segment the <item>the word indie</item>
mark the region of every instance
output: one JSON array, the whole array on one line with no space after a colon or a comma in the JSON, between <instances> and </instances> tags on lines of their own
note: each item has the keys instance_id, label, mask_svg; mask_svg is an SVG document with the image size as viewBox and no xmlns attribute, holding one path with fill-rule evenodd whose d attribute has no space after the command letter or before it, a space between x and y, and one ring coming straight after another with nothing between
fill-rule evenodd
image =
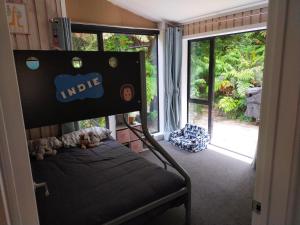
<instances>
[{"instance_id":1,"label":"the word indie","mask_svg":"<svg viewBox=\"0 0 300 225\"><path fill-rule=\"evenodd\" d=\"M102 77L100 74L96 73L88 73L90 74L73 76L71 75L61 75L57 76L55 80L56 90L56 94L57 100L61 101L62 102L68 102L76 100L82 100L88 98L98 98L102 97L104 91L103 88L102 81Z\"/></svg>"}]
</instances>

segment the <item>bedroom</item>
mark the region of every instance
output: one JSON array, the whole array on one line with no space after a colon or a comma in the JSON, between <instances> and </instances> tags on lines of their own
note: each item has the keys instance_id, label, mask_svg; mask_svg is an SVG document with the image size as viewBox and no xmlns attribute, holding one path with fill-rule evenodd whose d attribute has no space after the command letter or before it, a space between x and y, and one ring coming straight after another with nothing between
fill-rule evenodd
<instances>
[{"instance_id":1,"label":"bedroom","mask_svg":"<svg viewBox=\"0 0 300 225\"><path fill-rule=\"evenodd\" d=\"M1 38L1 43L8 43L3 45L3 49L10 48L9 43L11 43L12 49L24 50L29 49L40 49L44 50L53 49L61 49L59 37L56 32L57 27L53 26L56 21L54 18L65 16L71 18L73 33L91 33L96 35L97 50L105 49L105 40L110 38L116 40L121 39L124 43L124 36L120 35L112 35L117 33L126 34L128 39L133 43L126 49L121 49L118 51L128 51L133 52L142 48L147 48L151 49L151 54L152 70L156 67L150 83L152 90L157 90L150 96L145 96L148 103L148 98L152 100L151 104L143 106L147 115L128 114L128 121L131 120L132 125L139 128L141 122L146 119L149 125L152 125L153 136L162 144L164 148L171 148L167 142L161 142L165 135L167 130L165 125L169 118L165 116L167 109L164 99L164 94L168 89L164 80L166 78L163 58L166 57L164 51L164 35L166 26L175 24L166 23L162 26L157 27L157 24L149 20L149 14L143 10L144 14L138 11L135 7L138 6L137 2L133 2L125 7L122 1L113 1L114 4L104 1L96 1L89 4L80 4L81 1L67 1L63 5L61 1L16 1L25 4L26 13L30 31L24 34L11 32L11 42L5 34ZM262 210L260 214L255 212L251 213L251 199L248 201L250 205L248 210L247 223L251 224L251 215L252 217L252 224L257 224L259 220L263 221L270 216L270 222L274 216L285 216L282 214L275 213L271 210L276 210L268 199L264 199L264 190L273 190L275 193L279 185L287 184L291 189L294 183L286 182L280 182L274 183L277 179L281 180L276 175L282 174L283 170L275 170L281 166L287 166L293 164L297 165L297 162L293 161L293 156L296 152L292 153L298 143L295 135L290 135L281 142L279 137L275 139L275 135L280 135L280 131L286 134L298 131L292 127L297 123L297 95L296 88L297 82L293 82L294 78L287 75L281 79L288 81L283 82L276 86L276 79L268 79L264 78L264 86L266 94L265 99L274 104L266 104L262 113L260 137L259 146L264 149L261 153L261 159L258 163L255 194L251 191L249 196L262 204ZM6 53L1 54L1 62L5 66L1 66L1 73L3 77L3 82L1 85L1 104L2 122L1 133L6 135L1 137L1 149L4 149L1 154L1 185L4 214L4 218L12 224L37 224L38 220L34 194L31 183L32 179L31 171L28 157L28 153L24 129L22 114L20 110L20 104L19 95L14 93L19 90L12 87L16 80L6 75L10 69L14 70L14 63L12 65L11 50L7 49ZM87 127L96 122L106 126L113 131L112 135L116 138L124 138L120 142L135 151L140 152L147 144L139 142L133 134L131 139L123 124L119 124L120 119L113 116L99 112L95 120L86 121L85 119L92 118L92 113L84 116L78 116L83 109L74 108L72 114L68 114L68 119L55 120L55 117L47 117L45 112L43 124L51 125L38 128L34 128L26 131L27 139L36 139L42 137L57 136L61 136L62 127L54 124L75 121L84 121L77 123L70 123L64 126L64 133L69 130ZM183 31L182 54L177 61L182 61L182 74L181 87L187 87L187 58L188 53L186 44L188 40L187 35L191 39L219 34L237 33L241 31L250 31L265 28L266 24L262 26L255 25L245 28L239 26L239 17L237 17L237 27L229 28L229 30L213 31L214 26L206 25L205 32L201 34L201 26L200 22L194 22L187 26L182 27ZM268 29L268 34L267 43L285 43L280 41L275 29L283 28L287 24L282 24L276 20L279 10L277 7L281 4L286 8L285 17L294 16L293 9L298 7L291 6L298 3L291 1L289 5L285 5L284 1L278 2L269 2L272 6L268 16L268 23L275 24ZM183 154L177 149L172 147L172 153L177 154L177 157L171 154L176 160L169 159L175 164L179 163L190 173L192 182L192 193L195 193L193 187L193 181L197 181L197 177L199 173L195 175L188 166L193 162L193 158L199 158L199 162L205 159L205 154L216 154L209 150L193 154L194 153ZM195 210L198 215L201 204L194 199L194 204L192 198L192 224L204 224L208 221L220 224L219 220L205 214L205 208L200 217L195 216ZM291 66L287 67L283 70L278 69L282 64L276 62L277 70L273 68L267 68L277 59L269 57L270 62L266 62L266 73L280 77L281 73L286 73L287 68L292 70L294 61L290 60ZM187 91L182 88L180 98L182 99L181 122L178 128L183 128L187 120L187 103L188 99L187 95ZM185 212L184 207L172 214L166 214L166 216L161 218L166 223L179 219L185 220ZM217 212L223 213L223 216L229 218L228 222L232 223L232 218L239 218L235 215L240 212L235 205L230 204L233 211L227 211L219 208ZM186 16L188 10L191 14L187 19L193 18L201 20L201 15L205 15L205 11L203 7L193 15L191 10L192 2L190 7L186 6L184 11ZM293 107L289 110L285 111L278 111L276 107L283 107L281 101L284 96L288 96ZM220 17L225 15L220 12L220 5L215 5L206 6L207 13L210 10ZM275 147L285 146L285 151L289 154L284 154L285 160L280 161L278 157L283 156L280 150L275 151L271 150ZM155 41L150 44L143 38L139 37L143 35L154 36ZM153 17L159 16L160 10L148 6ZM280 89L287 88L287 84L292 85L288 87L296 87L288 92L280 92L285 94L278 95ZM199 189L198 195L202 196L209 188L209 183L202 185L207 190ZM224 202L213 202L211 209L217 210L214 204L229 204L228 199L223 199ZM73 64L83 68L86 62L82 56L82 61L77 61ZM1 26L1 33L8 34L8 30L5 26L6 20ZM139 154L151 160L150 151L146 151ZM265 179L274 169L272 186L270 184L271 180ZM80 30L72 25L78 25L78 22L88 24L90 26L81 26ZM277 57L284 56L277 54L281 49L269 49L269 51L279 51L271 54ZM299 37L296 31L295 36L289 39L288 47L295 41L294 37ZM1 3L1 15L5 19L4 8L4 4ZM270 198L274 198L274 201L279 201L279 195L272 195ZM278 112L278 116L267 114L274 111ZM294 166L284 172L288 173L292 173ZM295 54L296 49L290 48L291 54ZM162 8L168 7L162 3L154 3L162 6ZM113 60L111 63L111 69L117 63ZM73 12L77 12L77 15L72 14L71 6L75 8ZM277 140L274 146L271 147L272 140ZM269 160L271 156L275 158L271 164ZM230 12L225 10L224 13L230 17ZM136 28L131 30L132 33L128 34L128 28ZM220 180L220 185L229 185ZM284 57L287 59L293 59L298 57L289 58L288 55ZM41 59L40 63L41 69L44 63ZM287 206L293 202L286 200ZM172 16L172 13L166 14L162 16ZM263 12L260 18L264 18L265 14ZM50 106L46 104L42 108L47 108ZM296 175L288 179L296 179ZM278 123L276 130L273 125ZM12 106L9 102L17 103ZM268 207L268 214L264 209ZM207 199L206 205L211 202ZM131 89L126 88L126 93ZM173 17L174 21L180 21ZM294 74L290 70L288 74ZM12 5L16 2L10 1ZM36 89L33 85L32 91ZM174 166L180 170L181 167ZM138 38L133 35L140 35ZM34 64L38 63L34 59ZM135 111L141 109L137 107ZM233 162L231 158L228 162ZM285 195L280 195L283 199ZM232 177L233 180L238 177ZM139 93L138 89L135 94ZM273 39L276 35L277 39ZM157 47L149 47L153 45ZM278 97L282 97L277 101ZM113 112L121 112L117 110ZM61 116L57 114L57 118ZM289 118L288 122L285 118ZM199 217L203 219L199 221ZM155 79L155 72L157 76Z\"/></svg>"}]
</instances>

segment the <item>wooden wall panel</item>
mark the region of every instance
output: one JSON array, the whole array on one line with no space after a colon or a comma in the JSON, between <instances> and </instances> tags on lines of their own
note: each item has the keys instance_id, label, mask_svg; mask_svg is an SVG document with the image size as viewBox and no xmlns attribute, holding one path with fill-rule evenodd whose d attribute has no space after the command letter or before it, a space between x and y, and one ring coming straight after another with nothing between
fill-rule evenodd
<instances>
[{"instance_id":1,"label":"wooden wall panel","mask_svg":"<svg viewBox=\"0 0 300 225\"><path fill-rule=\"evenodd\" d=\"M185 35L183 36L188 35L188 25L184 25L183 28L183 32L184 30L183 35Z\"/></svg>"},{"instance_id":2,"label":"wooden wall panel","mask_svg":"<svg viewBox=\"0 0 300 225\"><path fill-rule=\"evenodd\" d=\"M207 21L206 19L206 32L212 31L213 30L213 26L212 19L208 19Z\"/></svg>"},{"instance_id":3,"label":"wooden wall panel","mask_svg":"<svg viewBox=\"0 0 300 225\"><path fill-rule=\"evenodd\" d=\"M28 35L29 45L29 49L36 50L41 49L41 45L39 39L39 34L37 22L36 16L36 12L35 3L33 0L29 0L27 3L27 7L29 28L29 34L31 35Z\"/></svg>"},{"instance_id":4,"label":"wooden wall panel","mask_svg":"<svg viewBox=\"0 0 300 225\"><path fill-rule=\"evenodd\" d=\"M204 20L194 21L190 23L182 24L182 26L184 30L184 36L199 34L201 33L213 31L226 29L230 28L241 27L249 25L257 24L267 22L268 7L263 7L265 8L254 9L256 10L250 10L238 13L226 15L227 16L217 17L213 18Z\"/></svg>"},{"instance_id":5,"label":"wooden wall panel","mask_svg":"<svg viewBox=\"0 0 300 225\"><path fill-rule=\"evenodd\" d=\"M206 21L201 21L200 24L200 28L199 33L202 33L206 31L205 22Z\"/></svg>"},{"instance_id":6,"label":"wooden wall panel","mask_svg":"<svg viewBox=\"0 0 300 225\"><path fill-rule=\"evenodd\" d=\"M261 16L261 20L262 22L266 22L267 21L268 9L269 8L261 8L260 11Z\"/></svg>"},{"instance_id":7,"label":"wooden wall panel","mask_svg":"<svg viewBox=\"0 0 300 225\"><path fill-rule=\"evenodd\" d=\"M51 49L52 37L50 19L62 16L61 0L23 0L26 6L28 23L29 27L29 34L11 34L11 41L13 49L26 50L26 49L35 50L47 50ZM28 139L34 139L43 137L56 136L60 134L60 125L52 125L54 126L49 126L27 130L26 131L26 135Z\"/></svg>"},{"instance_id":8,"label":"wooden wall panel","mask_svg":"<svg viewBox=\"0 0 300 225\"><path fill-rule=\"evenodd\" d=\"M238 14L234 14L234 27L238 27L243 25L243 13L236 13Z\"/></svg>"},{"instance_id":9,"label":"wooden wall panel","mask_svg":"<svg viewBox=\"0 0 300 225\"><path fill-rule=\"evenodd\" d=\"M251 15L250 11L246 11L248 12L244 12L243 15L243 24L246 25L250 25L251 23Z\"/></svg>"},{"instance_id":10,"label":"wooden wall panel","mask_svg":"<svg viewBox=\"0 0 300 225\"><path fill-rule=\"evenodd\" d=\"M220 18L214 18L213 21L213 30L218 30L219 28L219 22Z\"/></svg>"},{"instance_id":11,"label":"wooden wall panel","mask_svg":"<svg viewBox=\"0 0 300 225\"><path fill-rule=\"evenodd\" d=\"M188 31L189 33L193 33L194 32L194 28L193 30L194 27L193 24L189 24L188 27Z\"/></svg>"},{"instance_id":12,"label":"wooden wall panel","mask_svg":"<svg viewBox=\"0 0 300 225\"><path fill-rule=\"evenodd\" d=\"M51 29L49 28L50 24L49 19L47 15L46 5L46 1L52 1L50 0L43 1L39 0L35 0L36 12L36 18L38 26L40 42L42 51L43 50L47 50L50 49L49 30Z\"/></svg>"},{"instance_id":13,"label":"wooden wall panel","mask_svg":"<svg viewBox=\"0 0 300 225\"><path fill-rule=\"evenodd\" d=\"M219 21L220 24L219 29L226 29L226 16L222 16L221 18L220 16L220 23Z\"/></svg>"},{"instance_id":14,"label":"wooden wall panel","mask_svg":"<svg viewBox=\"0 0 300 225\"><path fill-rule=\"evenodd\" d=\"M200 22L196 22L194 25L194 33L199 33L200 31Z\"/></svg>"},{"instance_id":15,"label":"wooden wall panel","mask_svg":"<svg viewBox=\"0 0 300 225\"><path fill-rule=\"evenodd\" d=\"M230 15L226 16L226 28L233 28L234 26L234 15Z\"/></svg>"},{"instance_id":16,"label":"wooden wall panel","mask_svg":"<svg viewBox=\"0 0 300 225\"><path fill-rule=\"evenodd\" d=\"M260 15L260 9L255 9L257 10L252 10L251 17L251 22L252 24L259 23L261 18Z\"/></svg>"}]
</instances>

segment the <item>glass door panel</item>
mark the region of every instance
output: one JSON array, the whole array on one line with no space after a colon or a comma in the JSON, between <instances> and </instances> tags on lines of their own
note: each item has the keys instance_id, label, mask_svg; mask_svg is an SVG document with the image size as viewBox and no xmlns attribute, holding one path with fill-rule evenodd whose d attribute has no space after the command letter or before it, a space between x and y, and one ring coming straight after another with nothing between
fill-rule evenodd
<instances>
[{"instance_id":1,"label":"glass door panel","mask_svg":"<svg viewBox=\"0 0 300 225\"><path fill-rule=\"evenodd\" d=\"M72 38L73 50L78 51L98 51L99 48L98 47L97 34L89 33L74 33L73 31L72 36Z\"/></svg>"},{"instance_id":2,"label":"glass door panel","mask_svg":"<svg viewBox=\"0 0 300 225\"><path fill-rule=\"evenodd\" d=\"M259 119L259 114L261 90L264 64L265 41L266 31L252 32L216 37L215 42L215 75L213 114L213 128L211 143L222 148L253 158L256 151L259 127L258 125ZM257 109L256 114L247 113L247 105L252 103L254 98L253 108ZM254 97L250 98L250 91Z\"/></svg>"},{"instance_id":3,"label":"glass door panel","mask_svg":"<svg viewBox=\"0 0 300 225\"><path fill-rule=\"evenodd\" d=\"M213 74L214 60L213 51L214 39L205 39L203 40L195 40L189 41L189 76L188 85L189 83L188 92L188 122L202 127L206 129L210 133L212 129L211 118L212 103L213 85Z\"/></svg>"},{"instance_id":4,"label":"glass door panel","mask_svg":"<svg viewBox=\"0 0 300 225\"><path fill-rule=\"evenodd\" d=\"M98 40L97 34L93 33L78 33L72 32L72 40L73 50L78 51L99 51ZM80 129L88 128L91 127L96 126L105 127L106 125L106 118L104 117L99 117L101 118L96 118L78 121Z\"/></svg>"},{"instance_id":5,"label":"glass door panel","mask_svg":"<svg viewBox=\"0 0 300 225\"><path fill-rule=\"evenodd\" d=\"M208 130L208 114L209 110L207 105L200 104L194 103L189 103L189 114L188 116L189 120L188 122L192 124L195 124L204 128L207 130Z\"/></svg>"},{"instance_id":6,"label":"glass door panel","mask_svg":"<svg viewBox=\"0 0 300 225\"><path fill-rule=\"evenodd\" d=\"M190 79L189 83L190 87L190 93L189 97L192 99L199 99L208 100L209 78L209 58L210 46L210 42L209 40L205 40L203 41L199 41L191 42L190 45Z\"/></svg>"}]
</instances>

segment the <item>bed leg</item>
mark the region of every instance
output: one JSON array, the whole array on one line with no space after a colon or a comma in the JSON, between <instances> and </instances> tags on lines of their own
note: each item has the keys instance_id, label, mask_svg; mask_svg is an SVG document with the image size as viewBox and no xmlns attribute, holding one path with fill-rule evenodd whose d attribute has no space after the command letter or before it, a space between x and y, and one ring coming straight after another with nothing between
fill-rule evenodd
<instances>
[{"instance_id":1,"label":"bed leg","mask_svg":"<svg viewBox=\"0 0 300 225\"><path fill-rule=\"evenodd\" d=\"M189 196L188 198L184 204L185 206L185 212L186 210L185 215L185 225L191 225L191 200Z\"/></svg>"}]
</instances>

